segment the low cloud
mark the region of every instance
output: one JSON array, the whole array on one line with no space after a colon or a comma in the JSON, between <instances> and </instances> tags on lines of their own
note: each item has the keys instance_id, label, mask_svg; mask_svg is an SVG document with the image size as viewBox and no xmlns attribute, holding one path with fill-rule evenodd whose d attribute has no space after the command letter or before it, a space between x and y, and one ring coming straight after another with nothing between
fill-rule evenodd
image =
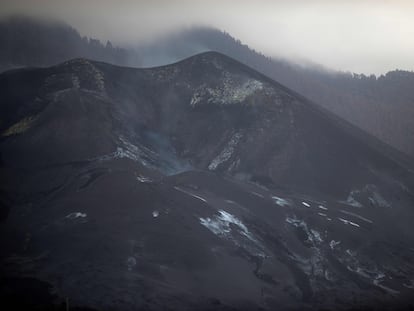
<instances>
[{"instance_id":1,"label":"low cloud","mask_svg":"<svg viewBox=\"0 0 414 311\"><path fill-rule=\"evenodd\" d=\"M76 0L70 1L48 0L3 0L0 9L1 16L18 13L53 18L65 21L78 29L83 34L125 45L134 45L182 28L197 25L213 26L226 31L250 46L270 56L279 57L301 62L312 61L333 69L348 71L379 74L396 68L410 70L414 70L414 19L414 5L411 1L351 0L346 1L330 0L250 1L246 0L236 1L227 0L197 1L160 0L146 1L119 0L115 1L103 0Z\"/></svg>"}]
</instances>

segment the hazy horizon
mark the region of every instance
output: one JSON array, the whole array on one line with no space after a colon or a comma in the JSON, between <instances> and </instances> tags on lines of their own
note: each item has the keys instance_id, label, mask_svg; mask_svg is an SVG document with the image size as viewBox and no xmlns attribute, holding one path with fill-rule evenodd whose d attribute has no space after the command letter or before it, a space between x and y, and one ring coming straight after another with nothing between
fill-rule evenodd
<instances>
[{"instance_id":1,"label":"hazy horizon","mask_svg":"<svg viewBox=\"0 0 414 311\"><path fill-rule=\"evenodd\" d=\"M118 45L134 45L186 28L196 26L209 26L227 32L252 48L270 57L281 58L300 64L313 63L335 70L378 75L397 69L414 71L414 18L414 4L407 1L387 1L383 0L349 1L330 0L258 1L212 1L208 2L171 0L142 1L122 0L115 1L105 0L68 1L40 0L35 2L26 0L3 0L0 9L0 16L22 14L37 17L49 17L65 22L79 30L81 34L112 42Z\"/></svg>"}]
</instances>

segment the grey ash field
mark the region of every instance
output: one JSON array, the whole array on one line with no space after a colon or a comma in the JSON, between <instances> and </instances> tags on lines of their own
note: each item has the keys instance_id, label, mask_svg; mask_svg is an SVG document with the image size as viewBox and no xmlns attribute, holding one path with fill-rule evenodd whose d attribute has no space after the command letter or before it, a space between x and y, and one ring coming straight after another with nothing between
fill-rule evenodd
<instances>
[{"instance_id":1,"label":"grey ash field","mask_svg":"<svg viewBox=\"0 0 414 311\"><path fill-rule=\"evenodd\" d=\"M406 310L413 308L414 280L414 174L403 156L279 84L221 54L208 52L172 65L147 69L124 68L82 59L73 60L50 68L13 70L0 75L0 215L1 265L0 304L10 309L89 310Z\"/></svg>"}]
</instances>

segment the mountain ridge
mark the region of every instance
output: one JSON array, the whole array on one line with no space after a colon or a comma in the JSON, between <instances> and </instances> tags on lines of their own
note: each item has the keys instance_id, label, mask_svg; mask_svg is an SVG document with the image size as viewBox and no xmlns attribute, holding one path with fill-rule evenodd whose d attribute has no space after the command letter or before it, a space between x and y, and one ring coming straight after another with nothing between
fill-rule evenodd
<instances>
[{"instance_id":1,"label":"mountain ridge","mask_svg":"<svg viewBox=\"0 0 414 311\"><path fill-rule=\"evenodd\" d=\"M175 61L205 50L216 50L237 59L287 86L375 136L405 153L412 156L413 152L411 137L414 132L411 120L414 116L414 97L411 86L414 76L411 72L393 71L379 77L356 74L326 71L311 67L303 68L280 59L272 59L261 54L224 32L209 28L198 27L172 34L150 44L142 44L136 48L119 49L110 44L104 45L95 39L85 39L78 34L73 42L63 51L53 48L60 41L47 33L59 30L52 27L48 30L36 25L36 19L19 18L20 23L10 25L3 23L4 31L0 30L0 43L3 39L3 45L17 48L19 53L8 53L5 49L0 56L6 63L17 56L23 59L20 65L25 66L42 59L44 60L37 65L46 66L77 56L87 56L108 61L117 64L127 64L139 67ZM23 34L30 33L37 28L40 39L36 36ZM68 31L61 30L60 37L68 37ZM38 44L46 51L38 52ZM8 31L17 33L8 38ZM26 48L26 44L33 44L32 48ZM22 41L25 45L19 48ZM79 48L74 50L74 46Z\"/></svg>"},{"instance_id":2,"label":"mountain ridge","mask_svg":"<svg viewBox=\"0 0 414 311\"><path fill-rule=\"evenodd\" d=\"M230 90L234 89L235 86L239 93L241 90L245 91L243 84L245 79L241 76L245 74L250 76L254 79L258 79L264 83L277 87L279 91L294 97L293 101L300 101L303 108L300 109L310 110L314 114L318 114L326 120L331 120L327 123L336 124L335 127L339 127L341 128L340 132L345 132L357 138L361 146L368 143L370 150L379 150L381 154L386 154L386 157L394 158L399 164L407 167L408 160L397 153L399 152L393 153L392 147L386 146L369 136L365 134L361 131L341 120L337 118L332 114L320 108L315 104L293 91L263 75L253 69L222 54L215 52L206 52L208 53L203 53L197 56L191 57L183 61L170 65L152 68L148 68L140 69L111 66L104 63L95 62L91 62L84 59L76 59L71 61L65 62L58 66L40 70L46 74L47 76L49 72L58 71L63 72L57 76L69 75L61 81L57 77L58 81L52 74L53 79L57 80L51 84L53 89L55 83L59 88L59 83L66 83L69 89L85 89L86 84L86 89L97 90L104 95L104 98L108 98L106 92L113 86L109 83L110 88L106 91L104 84L105 79L104 74L99 71L110 72L116 72L123 81L123 76L130 75L139 79L144 78L145 75L149 75L158 74L155 72L160 72L160 76L156 79L161 79L168 90L171 87L165 82L169 79L168 75L178 75L180 71L179 67L197 67L201 74L202 75L197 74L196 78L192 78L191 83L198 83L196 79L212 79L208 76L214 77L212 83L215 78L214 87L211 89L207 88L207 93L202 88L202 97L210 98L215 98L215 96L219 95L218 99L227 98L232 101L231 96L236 96L236 94L230 93L226 94L225 88L229 81L235 77L234 73L240 76L230 83ZM149 111L154 110L152 113L157 119L159 116L154 115L155 110L164 111L165 106L160 99L153 98L149 100L158 102L155 107L160 107L158 108L154 108L150 103L144 104L149 106L145 109ZM223 68L215 68L215 66L223 66L225 65L236 70L230 78L226 77L222 75ZM3 119L3 124L2 131L4 131L18 121L17 118L6 127ZM118 97L117 102L123 102L123 95L115 91L114 95ZM268 95L263 95L266 97L258 97L258 105L261 100L267 100ZM160 126L163 127L164 123L153 123L156 120L152 121L154 127ZM76 77L76 71L81 70L82 76ZM210 73L210 63L211 63L215 71ZM49 99L45 98L39 102L47 103ZM248 118L247 110L239 113L246 114L245 118ZM254 88L255 86L250 86L253 87L252 91L247 90L253 94L256 92ZM41 92L47 92L47 88L43 87L39 89L44 91ZM175 107L183 106L183 113L187 108L181 104ZM236 103L238 100L241 104L245 100L241 99L236 99ZM263 87L259 84L258 91L260 92ZM27 117L32 117L29 115L21 116L20 119ZM131 89L127 92L136 92L136 90ZM3 115L7 117L7 113L3 110ZM205 75L203 74L204 66L206 66ZM19 71L14 74L10 76L19 75ZM186 88L189 88L185 84L186 82L182 85ZM361 141L361 137L365 137L363 142ZM35 105L41 106L43 104L39 103ZM67 82L61 82L66 78ZM222 84L216 84L220 80ZM176 125L172 124L168 126L171 126L175 127ZM1 75L4 76L8 76L11 74ZM189 79L186 75L184 79ZM74 85L75 80L78 85ZM199 87L203 88L203 83ZM246 109L250 109L247 104ZM177 109L172 107L167 109ZM243 95L249 97L249 94ZM20 96L20 92L18 92L18 96ZM191 110L188 111L191 115ZM404 163L401 159L405 160ZM22 109L15 106L19 109L22 110ZM192 96L194 97L195 92ZM219 77L217 81L217 77Z\"/></svg>"},{"instance_id":3,"label":"mountain ridge","mask_svg":"<svg viewBox=\"0 0 414 311\"><path fill-rule=\"evenodd\" d=\"M347 121L339 117L325 108L313 102L309 99L289 88L248 66L243 63L231 58L227 55L214 51L207 51L187 58L176 63L148 68L138 68L126 66L114 65L110 65L121 69L131 71L138 70L147 71L172 68L176 66L184 65L195 60L205 57L211 57L209 58L219 57L221 61L231 62L239 66L243 66L244 70L250 74L276 86L281 89L293 95L311 107L313 111L318 113L327 118L331 119L333 123L339 124L343 129L359 139L370 145L370 147L382 153L384 153L391 159L398 162L399 164L408 169L412 170L412 158L402 153L398 150L359 128ZM50 67L44 68L46 71L50 70L71 64L91 63L97 65L106 66L106 63L92 60L85 58L76 58ZM16 69L12 71L18 75L22 69L24 71L31 70L37 71L38 67L31 67L33 68ZM0 129L5 130L4 124L0 124Z\"/></svg>"}]
</instances>

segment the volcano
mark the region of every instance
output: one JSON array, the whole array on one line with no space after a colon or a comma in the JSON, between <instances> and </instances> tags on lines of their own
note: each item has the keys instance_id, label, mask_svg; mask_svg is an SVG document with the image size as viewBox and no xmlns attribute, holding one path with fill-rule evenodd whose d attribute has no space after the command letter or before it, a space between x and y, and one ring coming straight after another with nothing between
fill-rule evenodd
<instances>
[{"instance_id":1,"label":"volcano","mask_svg":"<svg viewBox=\"0 0 414 311\"><path fill-rule=\"evenodd\" d=\"M411 296L414 290L414 234L413 229L414 177L410 161L393 149L320 108L296 93L232 59L219 53L207 52L168 66L140 69L120 67L84 59L76 59L48 68L31 68L9 71L0 75L0 215L2 276L0 280L1 304L16 308L92 310L302 310L408 309L413 307Z\"/></svg>"}]
</instances>

